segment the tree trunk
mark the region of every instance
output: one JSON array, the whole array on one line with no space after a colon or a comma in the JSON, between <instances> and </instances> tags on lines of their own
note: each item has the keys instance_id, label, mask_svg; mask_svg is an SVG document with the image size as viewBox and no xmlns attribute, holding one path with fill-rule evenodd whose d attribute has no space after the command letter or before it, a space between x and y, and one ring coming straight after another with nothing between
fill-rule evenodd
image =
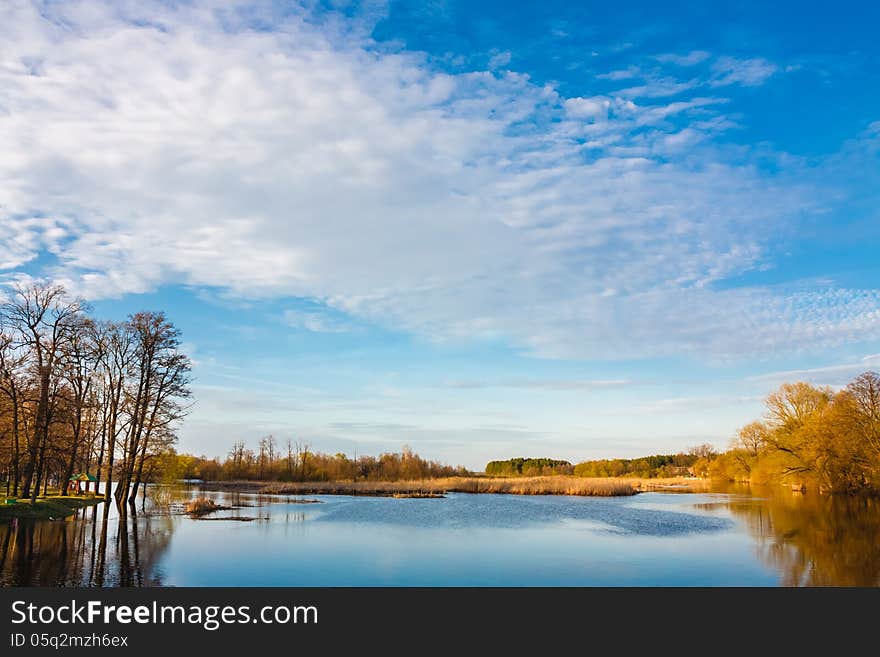
<instances>
[{"instance_id":1,"label":"tree trunk","mask_svg":"<svg viewBox=\"0 0 880 657\"><path fill-rule=\"evenodd\" d=\"M106 444L107 430L106 417L104 420L101 432L101 440L99 453L96 466L96 476L95 491L96 497L99 493L99 487L101 479L105 448Z\"/></svg>"},{"instance_id":2,"label":"tree trunk","mask_svg":"<svg viewBox=\"0 0 880 657\"><path fill-rule=\"evenodd\" d=\"M22 488L22 493L23 497L30 497L30 493L33 481L34 468L37 460L37 447L39 436L36 430L32 440L28 447L27 453L28 458L25 464L24 473L24 480Z\"/></svg>"},{"instance_id":3,"label":"tree trunk","mask_svg":"<svg viewBox=\"0 0 880 657\"><path fill-rule=\"evenodd\" d=\"M12 469L13 487L12 491L13 497L17 497L19 488L19 484L20 474L19 470L20 462L20 456L19 425L17 395L13 392L12 398L13 412L13 454Z\"/></svg>"},{"instance_id":4,"label":"tree trunk","mask_svg":"<svg viewBox=\"0 0 880 657\"><path fill-rule=\"evenodd\" d=\"M149 391L152 365L151 360L147 359L146 363L141 366L141 373L132 416L132 422L129 432L129 437L126 443L126 449L123 460L123 468L116 492L117 505L121 505L128 495L135 468L141 436L149 402L147 396Z\"/></svg>"},{"instance_id":5,"label":"tree trunk","mask_svg":"<svg viewBox=\"0 0 880 657\"><path fill-rule=\"evenodd\" d=\"M31 494L31 504L34 504L39 493L40 487L43 481L45 454L45 444L44 442L39 451L37 464L35 468L36 472L36 479L32 487Z\"/></svg>"},{"instance_id":6,"label":"tree trunk","mask_svg":"<svg viewBox=\"0 0 880 657\"><path fill-rule=\"evenodd\" d=\"M141 484L146 451L146 441L140 453L139 461L133 484L129 501L133 503L136 501L137 494Z\"/></svg>"},{"instance_id":7,"label":"tree trunk","mask_svg":"<svg viewBox=\"0 0 880 657\"><path fill-rule=\"evenodd\" d=\"M26 497L30 491L31 504L35 503L39 488L41 472L48 434L48 410L49 388L49 367L40 364L40 395L38 403L34 431L34 442L31 446L30 457L26 473L24 492ZM38 483L32 487L34 471L37 468ZM36 460L39 453L39 462Z\"/></svg>"},{"instance_id":8,"label":"tree trunk","mask_svg":"<svg viewBox=\"0 0 880 657\"><path fill-rule=\"evenodd\" d=\"M105 485L105 508L107 508L110 502L113 476L114 451L115 447L115 439L112 432L109 437L109 440L107 456L108 460L107 469L107 473Z\"/></svg>"},{"instance_id":9,"label":"tree trunk","mask_svg":"<svg viewBox=\"0 0 880 657\"><path fill-rule=\"evenodd\" d=\"M81 418L78 418L74 428L73 441L70 457L65 474L63 478L63 482L69 482L71 477L73 476L79 443L79 435L81 431ZM66 484L62 486L61 496L66 496L68 487Z\"/></svg>"}]
</instances>

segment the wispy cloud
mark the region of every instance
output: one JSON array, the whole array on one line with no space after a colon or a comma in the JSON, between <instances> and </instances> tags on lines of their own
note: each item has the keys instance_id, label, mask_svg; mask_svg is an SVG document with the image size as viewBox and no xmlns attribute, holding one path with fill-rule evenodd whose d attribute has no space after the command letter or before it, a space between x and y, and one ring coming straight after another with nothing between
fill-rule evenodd
<instances>
[{"instance_id":1,"label":"wispy cloud","mask_svg":"<svg viewBox=\"0 0 880 657\"><path fill-rule=\"evenodd\" d=\"M510 63L513 55L508 51L504 51L493 54L490 58L488 64L488 68L491 70L507 67Z\"/></svg>"},{"instance_id":2,"label":"wispy cloud","mask_svg":"<svg viewBox=\"0 0 880 657\"><path fill-rule=\"evenodd\" d=\"M168 283L216 288L249 298L316 298L333 311L441 340L498 336L547 357L627 358L670 353L706 353L727 358L794 348L812 348L880 337L878 291L824 287L806 291L783 288L713 289L716 282L767 265L766 244L825 202L817 185L796 182L804 164L789 158L779 174L756 165L744 150L712 142L729 125L722 98L705 90L763 83L777 70L764 59L718 58L709 78L656 70L622 90L570 98L515 71L442 72L421 53L381 48L349 18L313 20L302 7L272 18L275 30L252 29L248 17L274 11L270 2L245 13L199 2L186 4L87 2L50 4L4 3L0 47L11 55L0 70L0 255L0 264L11 273L49 253L38 273L57 277L91 298L146 292ZM332 314L295 311L287 322L310 331L343 330Z\"/></svg>"},{"instance_id":3,"label":"wispy cloud","mask_svg":"<svg viewBox=\"0 0 880 657\"><path fill-rule=\"evenodd\" d=\"M418 430L423 430L424 428L417 425L409 424L373 422L334 422L327 425L331 430L338 431L357 433L377 434L388 433L398 434L402 432Z\"/></svg>"},{"instance_id":4,"label":"wispy cloud","mask_svg":"<svg viewBox=\"0 0 880 657\"><path fill-rule=\"evenodd\" d=\"M639 67L631 66L625 69L620 69L597 75L597 79L602 79L614 81L634 78L640 74Z\"/></svg>"},{"instance_id":5,"label":"wispy cloud","mask_svg":"<svg viewBox=\"0 0 880 657\"><path fill-rule=\"evenodd\" d=\"M706 396L694 396L667 398L649 402L630 405L625 408L599 412L620 415L642 415L646 416L690 414L709 411L716 409L756 404L763 398L759 396L743 395L708 395Z\"/></svg>"},{"instance_id":6,"label":"wispy cloud","mask_svg":"<svg viewBox=\"0 0 880 657\"><path fill-rule=\"evenodd\" d=\"M866 371L880 368L880 353L865 356L857 361L820 367L771 372L751 377L749 380L775 382L791 382L799 380L814 383L818 381L826 382L836 385L844 383L855 376Z\"/></svg>"},{"instance_id":7,"label":"wispy cloud","mask_svg":"<svg viewBox=\"0 0 880 657\"><path fill-rule=\"evenodd\" d=\"M670 97L678 95L695 88L700 85L700 80L696 79L685 80L681 80L677 78L662 76L652 76L642 84L637 85L618 90L616 94L626 98L646 98L650 99Z\"/></svg>"},{"instance_id":8,"label":"wispy cloud","mask_svg":"<svg viewBox=\"0 0 880 657\"><path fill-rule=\"evenodd\" d=\"M679 66L687 67L696 65L710 58L711 53L703 50L695 50L683 55L679 54L669 53L656 56L656 60L663 63L670 63Z\"/></svg>"},{"instance_id":9,"label":"wispy cloud","mask_svg":"<svg viewBox=\"0 0 880 657\"><path fill-rule=\"evenodd\" d=\"M527 389L557 391L585 391L628 387L645 384L645 382L624 379L618 380L590 380L568 379L554 380L528 379L510 379L499 381L461 380L444 382L443 387L457 389L481 389L496 388Z\"/></svg>"},{"instance_id":10,"label":"wispy cloud","mask_svg":"<svg viewBox=\"0 0 880 657\"><path fill-rule=\"evenodd\" d=\"M336 313L288 309L283 314L284 322L292 328L301 329L317 333L342 333L352 331L354 326Z\"/></svg>"},{"instance_id":11,"label":"wispy cloud","mask_svg":"<svg viewBox=\"0 0 880 657\"><path fill-rule=\"evenodd\" d=\"M711 87L719 87L734 84L738 84L749 87L761 85L770 77L778 71L778 66L762 58L740 59L727 56L718 58L712 65L713 77L710 82Z\"/></svg>"}]
</instances>

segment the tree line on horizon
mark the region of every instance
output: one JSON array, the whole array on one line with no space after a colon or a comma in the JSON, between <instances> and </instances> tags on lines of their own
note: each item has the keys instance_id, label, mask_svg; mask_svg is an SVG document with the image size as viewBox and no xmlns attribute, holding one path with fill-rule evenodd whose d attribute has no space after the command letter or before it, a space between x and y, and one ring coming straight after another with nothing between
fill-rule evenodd
<instances>
[{"instance_id":1,"label":"tree line on horizon","mask_svg":"<svg viewBox=\"0 0 880 657\"><path fill-rule=\"evenodd\" d=\"M485 467L485 474L493 476L540 476L562 474L572 474L573 466L569 461L546 458L531 458L519 457L510 459L490 461Z\"/></svg>"},{"instance_id":2,"label":"tree line on horizon","mask_svg":"<svg viewBox=\"0 0 880 657\"><path fill-rule=\"evenodd\" d=\"M661 454L631 459L604 459L583 461L575 465L560 459L520 457L487 462L484 474L495 477L570 476L589 478L649 478L690 476L763 485L781 483L827 493L880 492L880 374L866 371L839 391L802 382L783 384L765 399L766 415L740 429L727 451L718 452L708 442L677 454ZM392 481L475 475L464 468L423 459L406 447L402 452L352 458L340 453L331 455L311 451L308 443L287 441L286 450L279 448L273 436L262 438L257 452L246 448L243 442L237 442L225 460L172 454L174 476L187 476L206 480L347 481Z\"/></svg>"},{"instance_id":3,"label":"tree line on horizon","mask_svg":"<svg viewBox=\"0 0 880 657\"><path fill-rule=\"evenodd\" d=\"M112 491L121 509L135 498L141 485L152 478L159 456L168 452L176 439L176 425L186 412L192 361L181 350L180 332L162 312L136 312L120 323L93 318L85 301L71 297L61 285L42 283L11 285L9 297L0 307L0 480L5 481L6 495L34 499L54 488L65 496L69 479L79 472L96 476L95 492L102 483L108 502Z\"/></svg>"},{"instance_id":4,"label":"tree line on horizon","mask_svg":"<svg viewBox=\"0 0 880 657\"><path fill-rule=\"evenodd\" d=\"M348 481L400 481L472 475L464 466L452 466L419 457L407 445L399 452L387 452L377 456L361 455L353 458L342 453L328 454L313 450L309 442L287 438L282 445L272 434L259 439L257 450L249 449L243 440L236 442L224 459L167 452L160 461L164 480L169 482L184 479L196 479L206 481L268 481L291 482Z\"/></svg>"},{"instance_id":5,"label":"tree line on horizon","mask_svg":"<svg viewBox=\"0 0 880 657\"><path fill-rule=\"evenodd\" d=\"M762 485L783 483L796 488L809 488L822 493L880 492L880 374L868 371L858 376L838 391L826 386L815 386L805 382L785 383L766 397L764 417L740 428L727 451L718 452L708 443L690 449L685 453L649 456L633 459L608 459L584 461L573 466L567 462L548 459L512 459L487 463L486 474L513 476L528 474L550 474L586 477L635 477L644 478L689 476ZM528 469L528 463L536 463L536 468Z\"/></svg>"},{"instance_id":6,"label":"tree line on horizon","mask_svg":"<svg viewBox=\"0 0 880 657\"><path fill-rule=\"evenodd\" d=\"M628 459L623 458L587 460L573 465L569 461L546 458L527 458L521 457L504 460L489 461L485 468L486 475L495 476L532 476L569 475L591 478L622 477L653 478L686 476L694 474L693 467L700 459L713 457L717 455L713 447L709 443L689 448L688 452L672 454L660 454Z\"/></svg>"},{"instance_id":7,"label":"tree line on horizon","mask_svg":"<svg viewBox=\"0 0 880 657\"><path fill-rule=\"evenodd\" d=\"M574 476L589 477L624 477L647 478L668 478L694 475L694 465L702 458L716 454L714 449L710 445L706 444L691 448L686 452L671 454L659 454L629 459L606 459L585 461L577 464L573 471Z\"/></svg>"}]
</instances>

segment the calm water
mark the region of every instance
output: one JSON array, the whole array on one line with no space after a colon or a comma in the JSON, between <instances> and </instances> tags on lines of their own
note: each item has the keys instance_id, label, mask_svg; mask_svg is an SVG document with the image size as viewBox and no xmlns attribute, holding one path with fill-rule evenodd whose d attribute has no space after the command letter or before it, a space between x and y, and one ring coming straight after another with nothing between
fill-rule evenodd
<instances>
[{"instance_id":1,"label":"calm water","mask_svg":"<svg viewBox=\"0 0 880 657\"><path fill-rule=\"evenodd\" d=\"M409 499L314 496L321 504L299 504L296 497L209 493L218 502L239 508L214 513L206 520L148 510L122 520L113 508L105 520L103 507L90 508L70 519L0 525L0 581L1 585L174 586L268 585L315 586L408 585L549 585L743 586L792 585L880 585L880 507L874 500L817 498L799 495L707 494L650 493L620 498L541 497L453 494L444 499Z\"/></svg>"}]
</instances>

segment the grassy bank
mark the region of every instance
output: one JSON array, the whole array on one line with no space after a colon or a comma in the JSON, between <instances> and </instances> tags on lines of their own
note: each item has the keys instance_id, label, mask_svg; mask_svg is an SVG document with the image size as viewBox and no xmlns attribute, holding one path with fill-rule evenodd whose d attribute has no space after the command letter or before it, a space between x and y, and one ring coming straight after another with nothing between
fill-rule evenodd
<instances>
[{"instance_id":1,"label":"grassy bank","mask_svg":"<svg viewBox=\"0 0 880 657\"><path fill-rule=\"evenodd\" d=\"M7 498L0 496L0 522L8 522L14 518L51 520L66 517L73 514L78 509L96 505L104 501L104 497L84 496L72 496L64 497L58 496L38 497L34 505L28 500L19 499L13 504L7 504Z\"/></svg>"}]
</instances>

